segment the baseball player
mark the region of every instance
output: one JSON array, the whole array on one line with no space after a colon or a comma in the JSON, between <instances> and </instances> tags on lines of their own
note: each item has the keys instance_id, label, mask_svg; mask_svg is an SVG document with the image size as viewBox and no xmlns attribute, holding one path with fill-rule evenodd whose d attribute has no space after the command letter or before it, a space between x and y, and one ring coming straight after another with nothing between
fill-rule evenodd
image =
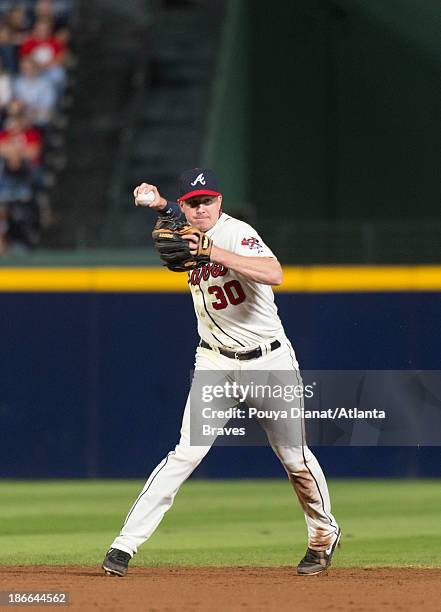
<instances>
[{"instance_id":1,"label":"baseball player","mask_svg":"<svg viewBox=\"0 0 441 612\"><path fill-rule=\"evenodd\" d=\"M188 270L188 280L194 304L200 338L195 357L195 373L227 371L242 373L253 371L291 371L298 381L299 366L292 346L285 333L275 305L271 286L282 283L282 269L276 257L252 227L222 211L222 197L214 173L209 169L197 168L185 172L180 176L178 205L165 201L155 186L144 182L134 190L135 204L155 209L161 218L185 216L187 223L197 230L182 237L191 257L207 262ZM172 504L176 493L209 451L210 445L195 446L190 443L191 392L185 407L179 443L153 471L132 506L118 535L107 552L102 566L107 575L125 576L129 562L138 549L153 533ZM340 539L340 529L332 513L326 480L317 460L304 441L294 445L272 442L270 432L266 431L273 449L286 471L304 512L308 534L308 547L305 555L296 568L299 575L312 575L320 573L330 566L333 553ZM202 237L204 241L204 255L199 259Z\"/></svg>"}]
</instances>

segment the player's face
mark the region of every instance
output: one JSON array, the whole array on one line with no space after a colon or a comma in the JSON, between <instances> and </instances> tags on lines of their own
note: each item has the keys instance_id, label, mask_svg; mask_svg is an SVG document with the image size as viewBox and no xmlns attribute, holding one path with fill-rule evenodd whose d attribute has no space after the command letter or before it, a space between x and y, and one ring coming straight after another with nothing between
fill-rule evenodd
<instances>
[{"instance_id":1,"label":"player's face","mask_svg":"<svg viewBox=\"0 0 441 612\"><path fill-rule=\"evenodd\" d=\"M215 225L219 217L222 201L222 196L197 196L181 203L181 208L188 222L192 225L203 231L207 231Z\"/></svg>"}]
</instances>

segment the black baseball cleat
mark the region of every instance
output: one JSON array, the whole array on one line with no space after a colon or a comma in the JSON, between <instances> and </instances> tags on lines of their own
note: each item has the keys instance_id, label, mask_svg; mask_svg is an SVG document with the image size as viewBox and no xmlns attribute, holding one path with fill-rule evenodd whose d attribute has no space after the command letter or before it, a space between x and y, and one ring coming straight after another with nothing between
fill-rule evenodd
<instances>
[{"instance_id":1,"label":"black baseball cleat","mask_svg":"<svg viewBox=\"0 0 441 612\"><path fill-rule=\"evenodd\" d=\"M131 555L125 552L115 548L110 548L107 552L102 565L106 575L110 575L123 576L127 574L129 561L131 560Z\"/></svg>"},{"instance_id":2,"label":"black baseball cleat","mask_svg":"<svg viewBox=\"0 0 441 612\"><path fill-rule=\"evenodd\" d=\"M334 542L330 548L324 551L318 551L311 549L308 547L305 555L298 565L297 568L297 574L302 575L316 575L326 570L331 565L332 557L336 547L340 545L341 531L339 528Z\"/></svg>"}]
</instances>

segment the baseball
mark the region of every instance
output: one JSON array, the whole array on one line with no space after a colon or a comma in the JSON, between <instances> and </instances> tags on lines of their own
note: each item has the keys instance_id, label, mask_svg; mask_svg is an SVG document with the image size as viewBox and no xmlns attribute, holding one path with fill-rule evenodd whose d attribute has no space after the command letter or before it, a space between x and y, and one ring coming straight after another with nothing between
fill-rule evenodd
<instances>
[{"instance_id":1,"label":"baseball","mask_svg":"<svg viewBox=\"0 0 441 612\"><path fill-rule=\"evenodd\" d=\"M155 199L155 192L152 190L146 193L145 192L138 195L136 199L138 203L143 204L147 204L152 203Z\"/></svg>"}]
</instances>

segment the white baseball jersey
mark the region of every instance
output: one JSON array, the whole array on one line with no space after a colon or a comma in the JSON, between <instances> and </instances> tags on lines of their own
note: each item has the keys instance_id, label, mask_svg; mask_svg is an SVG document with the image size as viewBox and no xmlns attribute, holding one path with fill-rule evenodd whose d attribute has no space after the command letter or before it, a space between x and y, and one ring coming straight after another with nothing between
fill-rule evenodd
<instances>
[{"instance_id":1,"label":"white baseball jersey","mask_svg":"<svg viewBox=\"0 0 441 612\"><path fill-rule=\"evenodd\" d=\"M200 337L212 346L247 350L260 344L285 335L274 301L274 295L271 287L254 281L217 263L210 263L188 273L188 280L191 290L198 323L198 330ZM259 235L251 226L222 212L215 226L206 232L216 246L239 255L257 257L275 257L271 250L266 246Z\"/></svg>"}]
</instances>

